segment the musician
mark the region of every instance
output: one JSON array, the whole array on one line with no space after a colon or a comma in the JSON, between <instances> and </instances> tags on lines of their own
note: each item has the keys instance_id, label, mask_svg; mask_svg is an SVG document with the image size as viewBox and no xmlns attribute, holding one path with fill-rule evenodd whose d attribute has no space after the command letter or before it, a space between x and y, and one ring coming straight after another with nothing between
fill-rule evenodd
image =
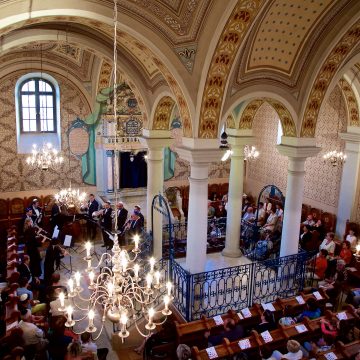
<instances>
[{"instance_id":1,"label":"musician","mask_svg":"<svg viewBox=\"0 0 360 360\"><path fill-rule=\"evenodd\" d=\"M94 194L90 194L87 209L88 216L89 218L87 224L88 229L89 233L89 237L94 240L96 236L97 224L95 220L93 220L93 214L94 212L99 210L99 204L95 198Z\"/></svg>"},{"instance_id":2,"label":"musician","mask_svg":"<svg viewBox=\"0 0 360 360\"><path fill-rule=\"evenodd\" d=\"M41 258L39 249L40 243L38 239L36 230L31 219L26 219L24 225L24 242L26 246L27 250L27 254L28 254L31 260L30 265L30 270L33 277L38 278L42 275L41 266Z\"/></svg>"},{"instance_id":3,"label":"musician","mask_svg":"<svg viewBox=\"0 0 360 360\"><path fill-rule=\"evenodd\" d=\"M125 237L126 244L127 244L133 239L134 235L139 234L141 233L142 229L140 216L135 213L131 214L130 218L126 223L124 227Z\"/></svg>"},{"instance_id":4,"label":"musician","mask_svg":"<svg viewBox=\"0 0 360 360\"><path fill-rule=\"evenodd\" d=\"M124 208L124 206L122 202L120 202L116 205L117 209L117 215L116 213L117 219L117 229L119 232L123 232L124 228L128 215L128 210Z\"/></svg>"},{"instance_id":5,"label":"musician","mask_svg":"<svg viewBox=\"0 0 360 360\"><path fill-rule=\"evenodd\" d=\"M25 231L24 228L25 222L27 219L31 220L32 226L33 224L32 215L33 217L32 207L27 207L25 211L25 214L22 219L20 223L20 229L23 233Z\"/></svg>"},{"instance_id":6,"label":"musician","mask_svg":"<svg viewBox=\"0 0 360 360\"><path fill-rule=\"evenodd\" d=\"M40 204L38 199L33 199L32 204L32 218L34 225L42 226L43 215L43 211L41 207L39 206Z\"/></svg>"},{"instance_id":7,"label":"musician","mask_svg":"<svg viewBox=\"0 0 360 360\"><path fill-rule=\"evenodd\" d=\"M61 219L61 215L62 211L61 208L63 204L59 201L56 201L52 207L51 212L50 223L52 227L52 231L57 225L59 229L61 229L62 223Z\"/></svg>"},{"instance_id":8,"label":"musician","mask_svg":"<svg viewBox=\"0 0 360 360\"><path fill-rule=\"evenodd\" d=\"M139 205L135 205L134 208L134 214L138 216L139 216L140 220L140 227L143 228L144 226L144 217L142 213L141 212L141 207Z\"/></svg>"},{"instance_id":9,"label":"musician","mask_svg":"<svg viewBox=\"0 0 360 360\"><path fill-rule=\"evenodd\" d=\"M101 246L107 248L107 250L111 250L112 246L113 246L113 242L109 237L108 231L109 232L113 231L112 230L112 216L113 210L112 210L110 201L108 201L104 203L104 208L102 212L102 217L100 222L102 231L103 239L104 244Z\"/></svg>"},{"instance_id":10,"label":"musician","mask_svg":"<svg viewBox=\"0 0 360 360\"><path fill-rule=\"evenodd\" d=\"M64 249L60 246L60 242L58 238L53 238L46 251L46 253L44 263L44 281L47 286L51 284L51 280L52 276L55 271L54 267L54 265L57 270L60 266L60 261L67 253L65 249Z\"/></svg>"}]
</instances>

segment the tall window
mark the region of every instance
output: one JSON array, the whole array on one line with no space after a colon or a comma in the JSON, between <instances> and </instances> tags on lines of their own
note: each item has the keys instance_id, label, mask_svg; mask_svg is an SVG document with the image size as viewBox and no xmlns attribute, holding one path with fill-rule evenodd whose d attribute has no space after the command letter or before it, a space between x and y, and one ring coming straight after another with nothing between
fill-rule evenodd
<instances>
[{"instance_id":1,"label":"tall window","mask_svg":"<svg viewBox=\"0 0 360 360\"><path fill-rule=\"evenodd\" d=\"M42 78L35 77L25 80L19 87L19 105L20 131L23 133L34 133L38 132L47 133L56 133L56 95L54 86L48 81Z\"/></svg>"}]
</instances>

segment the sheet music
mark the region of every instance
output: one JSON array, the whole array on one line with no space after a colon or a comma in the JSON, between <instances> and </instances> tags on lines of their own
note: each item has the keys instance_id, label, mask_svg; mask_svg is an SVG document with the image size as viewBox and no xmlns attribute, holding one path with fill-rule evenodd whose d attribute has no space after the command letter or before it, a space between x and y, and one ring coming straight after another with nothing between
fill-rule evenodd
<instances>
[{"instance_id":1,"label":"sheet music","mask_svg":"<svg viewBox=\"0 0 360 360\"><path fill-rule=\"evenodd\" d=\"M305 304L305 301L301 295L300 296L296 296L296 299L299 304Z\"/></svg>"},{"instance_id":2,"label":"sheet music","mask_svg":"<svg viewBox=\"0 0 360 360\"><path fill-rule=\"evenodd\" d=\"M321 295L318 291L314 292L313 293L313 294L317 300L322 300L323 299Z\"/></svg>"},{"instance_id":3,"label":"sheet music","mask_svg":"<svg viewBox=\"0 0 360 360\"><path fill-rule=\"evenodd\" d=\"M241 321L242 320L244 319L243 315L239 312L238 314L237 312L237 315Z\"/></svg>"},{"instance_id":4,"label":"sheet music","mask_svg":"<svg viewBox=\"0 0 360 360\"><path fill-rule=\"evenodd\" d=\"M247 307L243 309L242 308L241 312L245 318L253 317L252 316L252 315L248 307Z\"/></svg>"},{"instance_id":5,"label":"sheet music","mask_svg":"<svg viewBox=\"0 0 360 360\"><path fill-rule=\"evenodd\" d=\"M325 354L324 355L327 360L336 360L337 358L337 357L333 352L330 352Z\"/></svg>"},{"instance_id":6,"label":"sheet music","mask_svg":"<svg viewBox=\"0 0 360 360\"><path fill-rule=\"evenodd\" d=\"M298 332L298 333L302 333L308 331L308 330L305 325L301 324L297 325L295 327Z\"/></svg>"},{"instance_id":7,"label":"sheet music","mask_svg":"<svg viewBox=\"0 0 360 360\"><path fill-rule=\"evenodd\" d=\"M211 348L207 348L206 351L208 355L209 358L212 359L218 358L218 355L216 351L215 347L209 347Z\"/></svg>"},{"instance_id":8,"label":"sheet music","mask_svg":"<svg viewBox=\"0 0 360 360\"><path fill-rule=\"evenodd\" d=\"M224 322L221 316L219 315L215 316L214 315L213 320L214 320L216 325L220 325L224 324Z\"/></svg>"},{"instance_id":9,"label":"sheet music","mask_svg":"<svg viewBox=\"0 0 360 360\"><path fill-rule=\"evenodd\" d=\"M270 333L268 332L270 331L264 331L266 332L262 332L261 335L263 339L266 343L273 341L273 339Z\"/></svg>"},{"instance_id":10,"label":"sheet music","mask_svg":"<svg viewBox=\"0 0 360 360\"><path fill-rule=\"evenodd\" d=\"M240 340L238 344L241 349L243 350L251 347L251 345L249 339L242 339L244 340Z\"/></svg>"},{"instance_id":11,"label":"sheet music","mask_svg":"<svg viewBox=\"0 0 360 360\"><path fill-rule=\"evenodd\" d=\"M71 243L72 237L71 235L66 235L64 240L63 245L66 247L71 247Z\"/></svg>"},{"instance_id":12,"label":"sheet music","mask_svg":"<svg viewBox=\"0 0 360 360\"><path fill-rule=\"evenodd\" d=\"M336 315L339 320L347 320L347 317L346 312L341 312Z\"/></svg>"},{"instance_id":13,"label":"sheet music","mask_svg":"<svg viewBox=\"0 0 360 360\"><path fill-rule=\"evenodd\" d=\"M59 234L59 228L58 230L57 225L54 229L52 236L52 238L58 238Z\"/></svg>"},{"instance_id":14,"label":"sheet music","mask_svg":"<svg viewBox=\"0 0 360 360\"><path fill-rule=\"evenodd\" d=\"M264 310L269 310L273 312L274 311L276 311L272 303L263 303L261 304Z\"/></svg>"}]
</instances>

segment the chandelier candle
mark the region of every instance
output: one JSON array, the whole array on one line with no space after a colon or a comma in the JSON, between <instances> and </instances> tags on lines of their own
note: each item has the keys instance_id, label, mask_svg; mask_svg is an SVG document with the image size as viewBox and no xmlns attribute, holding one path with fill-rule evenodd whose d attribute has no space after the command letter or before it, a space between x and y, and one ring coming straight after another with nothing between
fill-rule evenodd
<instances>
[{"instance_id":1,"label":"chandelier candle","mask_svg":"<svg viewBox=\"0 0 360 360\"><path fill-rule=\"evenodd\" d=\"M65 311L65 296L64 292L60 292L59 297L60 304L60 308L57 309L60 311Z\"/></svg>"},{"instance_id":2,"label":"chandelier candle","mask_svg":"<svg viewBox=\"0 0 360 360\"><path fill-rule=\"evenodd\" d=\"M73 327L71 326L75 325L75 321L73 319L72 321L73 308L72 306L68 306L66 309L67 317L67 323L66 321L65 326L69 327Z\"/></svg>"},{"instance_id":3,"label":"chandelier candle","mask_svg":"<svg viewBox=\"0 0 360 360\"><path fill-rule=\"evenodd\" d=\"M90 309L88 315L89 322L88 326L86 330L87 332L92 333L96 331L97 330L94 324L95 313L93 309Z\"/></svg>"},{"instance_id":4,"label":"chandelier candle","mask_svg":"<svg viewBox=\"0 0 360 360\"><path fill-rule=\"evenodd\" d=\"M156 325L153 323L153 319L155 312L156 311L152 308L151 308L148 310L148 314L149 318L148 322L145 327L146 329L151 330L155 329Z\"/></svg>"},{"instance_id":5,"label":"chandelier candle","mask_svg":"<svg viewBox=\"0 0 360 360\"><path fill-rule=\"evenodd\" d=\"M75 294L74 289L74 282L72 278L71 277L68 281L69 294L68 295L69 297L73 297L77 295Z\"/></svg>"}]
</instances>

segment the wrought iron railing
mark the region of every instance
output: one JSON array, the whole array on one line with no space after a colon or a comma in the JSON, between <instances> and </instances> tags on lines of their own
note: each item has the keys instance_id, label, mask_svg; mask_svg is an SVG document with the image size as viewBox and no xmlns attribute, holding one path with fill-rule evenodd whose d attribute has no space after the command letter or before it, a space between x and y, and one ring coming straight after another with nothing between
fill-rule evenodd
<instances>
[{"instance_id":1,"label":"wrought iron railing","mask_svg":"<svg viewBox=\"0 0 360 360\"><path fill-rule=\"evenodd\" d=\"M177 255L181 254L185 255L186 251L187 225L187 221L182 222L178 222L170 225L167 224L163 226L163 248L166 250L169 246L169 240L170 236L174 243L174 251ZM216 244L217 240L224 243L226 232L226 217L216 218L208 218L208 229L207 238L209 245ZM167 255L165 252L165 256Z\"/></svg>"},{"instance_id":2,"label":"wrought iron railing","mask_svg":"<svg viewBox=\"0 0 360 360\"><path fill-rule=\"evenodd\" d=\"M279 297L284 298L293 296L303 289L305 285L306 264L314 254L302 252L295 255L227 268L195 274L191 274L185 270L174 260L169 260L174 282L174 305L177 309L188 321L200 319L202 315L209 317L225 313L228 309L238 310L250 306L254 303L259 303L273 301Z\"/></svg>"}]
</instances>

